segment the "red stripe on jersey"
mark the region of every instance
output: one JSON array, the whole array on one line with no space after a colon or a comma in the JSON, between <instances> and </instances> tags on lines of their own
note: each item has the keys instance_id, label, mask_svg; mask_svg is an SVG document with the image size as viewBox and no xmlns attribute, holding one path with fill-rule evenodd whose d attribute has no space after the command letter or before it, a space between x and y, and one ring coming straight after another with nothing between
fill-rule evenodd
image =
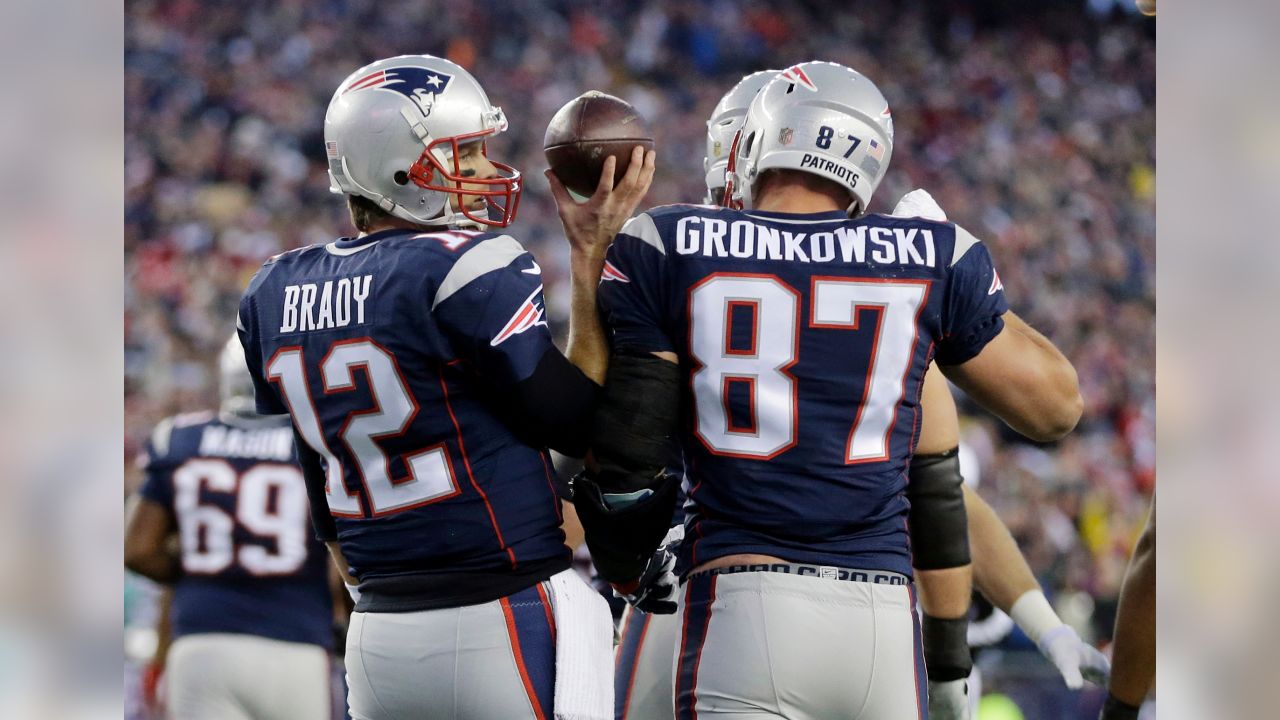
<instances>
[{"instance_id":1,"label":"red stripe on jersey","mask_svg":"<svg viewBox=\"0 0 1280 720\"><path fill-rule=\"evenodd\" d=\"M476 482L463 441L463 435L459 424L450 402L446 383L442 374L438 374L444 397L446 408L455 428L459 447L463 458L468 477L473 487L482 499L487 511L500 546L508 555L513 569L518 565L514 553L511 548L507 547L491 504L485 493Z\"/></svg>"}]
</instances>

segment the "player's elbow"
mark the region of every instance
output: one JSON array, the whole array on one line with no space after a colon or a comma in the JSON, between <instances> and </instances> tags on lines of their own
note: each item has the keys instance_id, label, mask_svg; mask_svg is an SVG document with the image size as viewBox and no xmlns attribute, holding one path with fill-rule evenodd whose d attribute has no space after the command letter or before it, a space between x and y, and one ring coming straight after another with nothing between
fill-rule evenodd
<instances>
[{"instance_id":1,"label":"player's elbow","mask_svg":"<svg viewBox=\"0 0 1280 720\"><path fill-rule=\"evenodd\" d=\"M1084 404L1074 369L1068 363L1065 373L1053 383L1054 392L1041 406L1041 412L1037 413L1027 434L1033 439L1040 442L1047 442L1059 440L1071 432L1077 425L1083 413Z\"/></svg>"},{"instance_id":2,"label":"player's elbow","mask_svg":"<svg viewBox=\"0 0 1280 720\"><path fill-rule=\"evenodd\" d=\"M154 560L156 555L155 549L136 539L127 537L125 538L123 558L125 568L133 572L150 577L150 570L155 564Z\"/></svg>"}]
</instances>

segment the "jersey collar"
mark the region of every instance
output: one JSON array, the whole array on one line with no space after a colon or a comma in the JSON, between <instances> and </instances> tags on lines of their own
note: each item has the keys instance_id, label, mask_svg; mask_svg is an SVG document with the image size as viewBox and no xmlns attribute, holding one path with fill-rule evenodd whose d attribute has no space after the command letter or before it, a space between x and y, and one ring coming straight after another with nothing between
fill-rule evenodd
<instances>
[{"instance_id":1,"label":"jersey collar","mask_svg":"<svg viewBox=\"0 0 1280 720\"><path fill-rule=\"evenodd\" d=\"M789 213L773 211L765 211L749 210L746 214L764 219L815 221L829 221L850 220L849 216L844 211L836 210L814 213Z\"/></svg>"},{"instance_id":2,"label":"jersey collar","mask_svg":"<svg viewBox=\"0 0 1280 720\"><path fill-rule=\"evenodd\" d=\"M335 241L334 245L339 248L346 249L365 246L395 235L405 233L420 232L405 228L390 228L365 235L356 237L342 237Z\"/></svg>"}]
</instances>

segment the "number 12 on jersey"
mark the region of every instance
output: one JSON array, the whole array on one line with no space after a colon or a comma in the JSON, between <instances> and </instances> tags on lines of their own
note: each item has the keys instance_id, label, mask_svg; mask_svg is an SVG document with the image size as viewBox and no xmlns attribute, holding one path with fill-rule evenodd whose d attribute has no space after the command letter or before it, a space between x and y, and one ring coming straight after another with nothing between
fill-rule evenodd
<instances>
[{"instance_id":1,"label":"number 12 on jersey","mask_svg":"<svg viewBox=\"0 0 1280 720\"><path fill-rule=\"evenodd\" d=\"M715 454L763 460L773 458L794 446L798 438L798 384L790 369L799 361L800 293L774 275L713 273L690 290L691 353L698 366L692 377L698 438ZM844 461L848 464L882 461L889 458L889 438L914 354L919 318L931 285L928 280L864 279L841 277L813 277L810 296L808 328L870 332L871 351L861 398L848 398L853 407ZM750 307L752 340L746 349L731 347L731 332L735 308ZM729 408L729 390L736 382L747 385L749 421L735 424ZM859 327L859 312L865 309L878 310L874 328ZM828 372L858 373L859 368L831 367Z\"/></svg>"},{"instance_id":2,"label":"number 12 on jersey","mask_svg":"<svg viewBox=\"0 0 1280 720\"><path fill-rule=\"evenodd\" d=\"M375 440L403 436L420 410L403 378L392 353L368 338L333 342L320 364L321 381L325 394L355 391L355 368L364 369L373 408L348 413L338 435L353 458L370 516L391 514L455 496L461 492L453 476L447 448L441 443L406 454L403 459L409 473L405 478L391 478L389 459ZM267 378L278 384L301 437L324 459L327 473L326 498L332 515L343 517L367 517L360 497L348 491L344 482L343 463L329 446L311 396L301 347L280 349L266 365Z\"/></svg>"}]
</instances>

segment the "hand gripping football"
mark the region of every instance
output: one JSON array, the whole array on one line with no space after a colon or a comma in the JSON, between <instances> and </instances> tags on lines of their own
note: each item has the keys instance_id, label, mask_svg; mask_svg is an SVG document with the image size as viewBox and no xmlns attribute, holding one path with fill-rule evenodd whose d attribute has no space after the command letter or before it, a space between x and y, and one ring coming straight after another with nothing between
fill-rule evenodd
<instances>
[{"instance_id":1,"label":"hand gripping football","mask_svg":"<svg viewBox=\"0 0 1280 720\"><path fill-rule=\"evenodd\" d=\"M544 151L549 165L556 176L568 189L581 196L591 196L597 187L605 159L611 155L616 157L614 185L620 181L628 166L632 150L637 145L643 145L647 151L654 147L654 139L646 121L629 103L616 97L596 91L588 91L566 104L554 115L547 128L544 138Z\"/></svg>"}]
</instances>

